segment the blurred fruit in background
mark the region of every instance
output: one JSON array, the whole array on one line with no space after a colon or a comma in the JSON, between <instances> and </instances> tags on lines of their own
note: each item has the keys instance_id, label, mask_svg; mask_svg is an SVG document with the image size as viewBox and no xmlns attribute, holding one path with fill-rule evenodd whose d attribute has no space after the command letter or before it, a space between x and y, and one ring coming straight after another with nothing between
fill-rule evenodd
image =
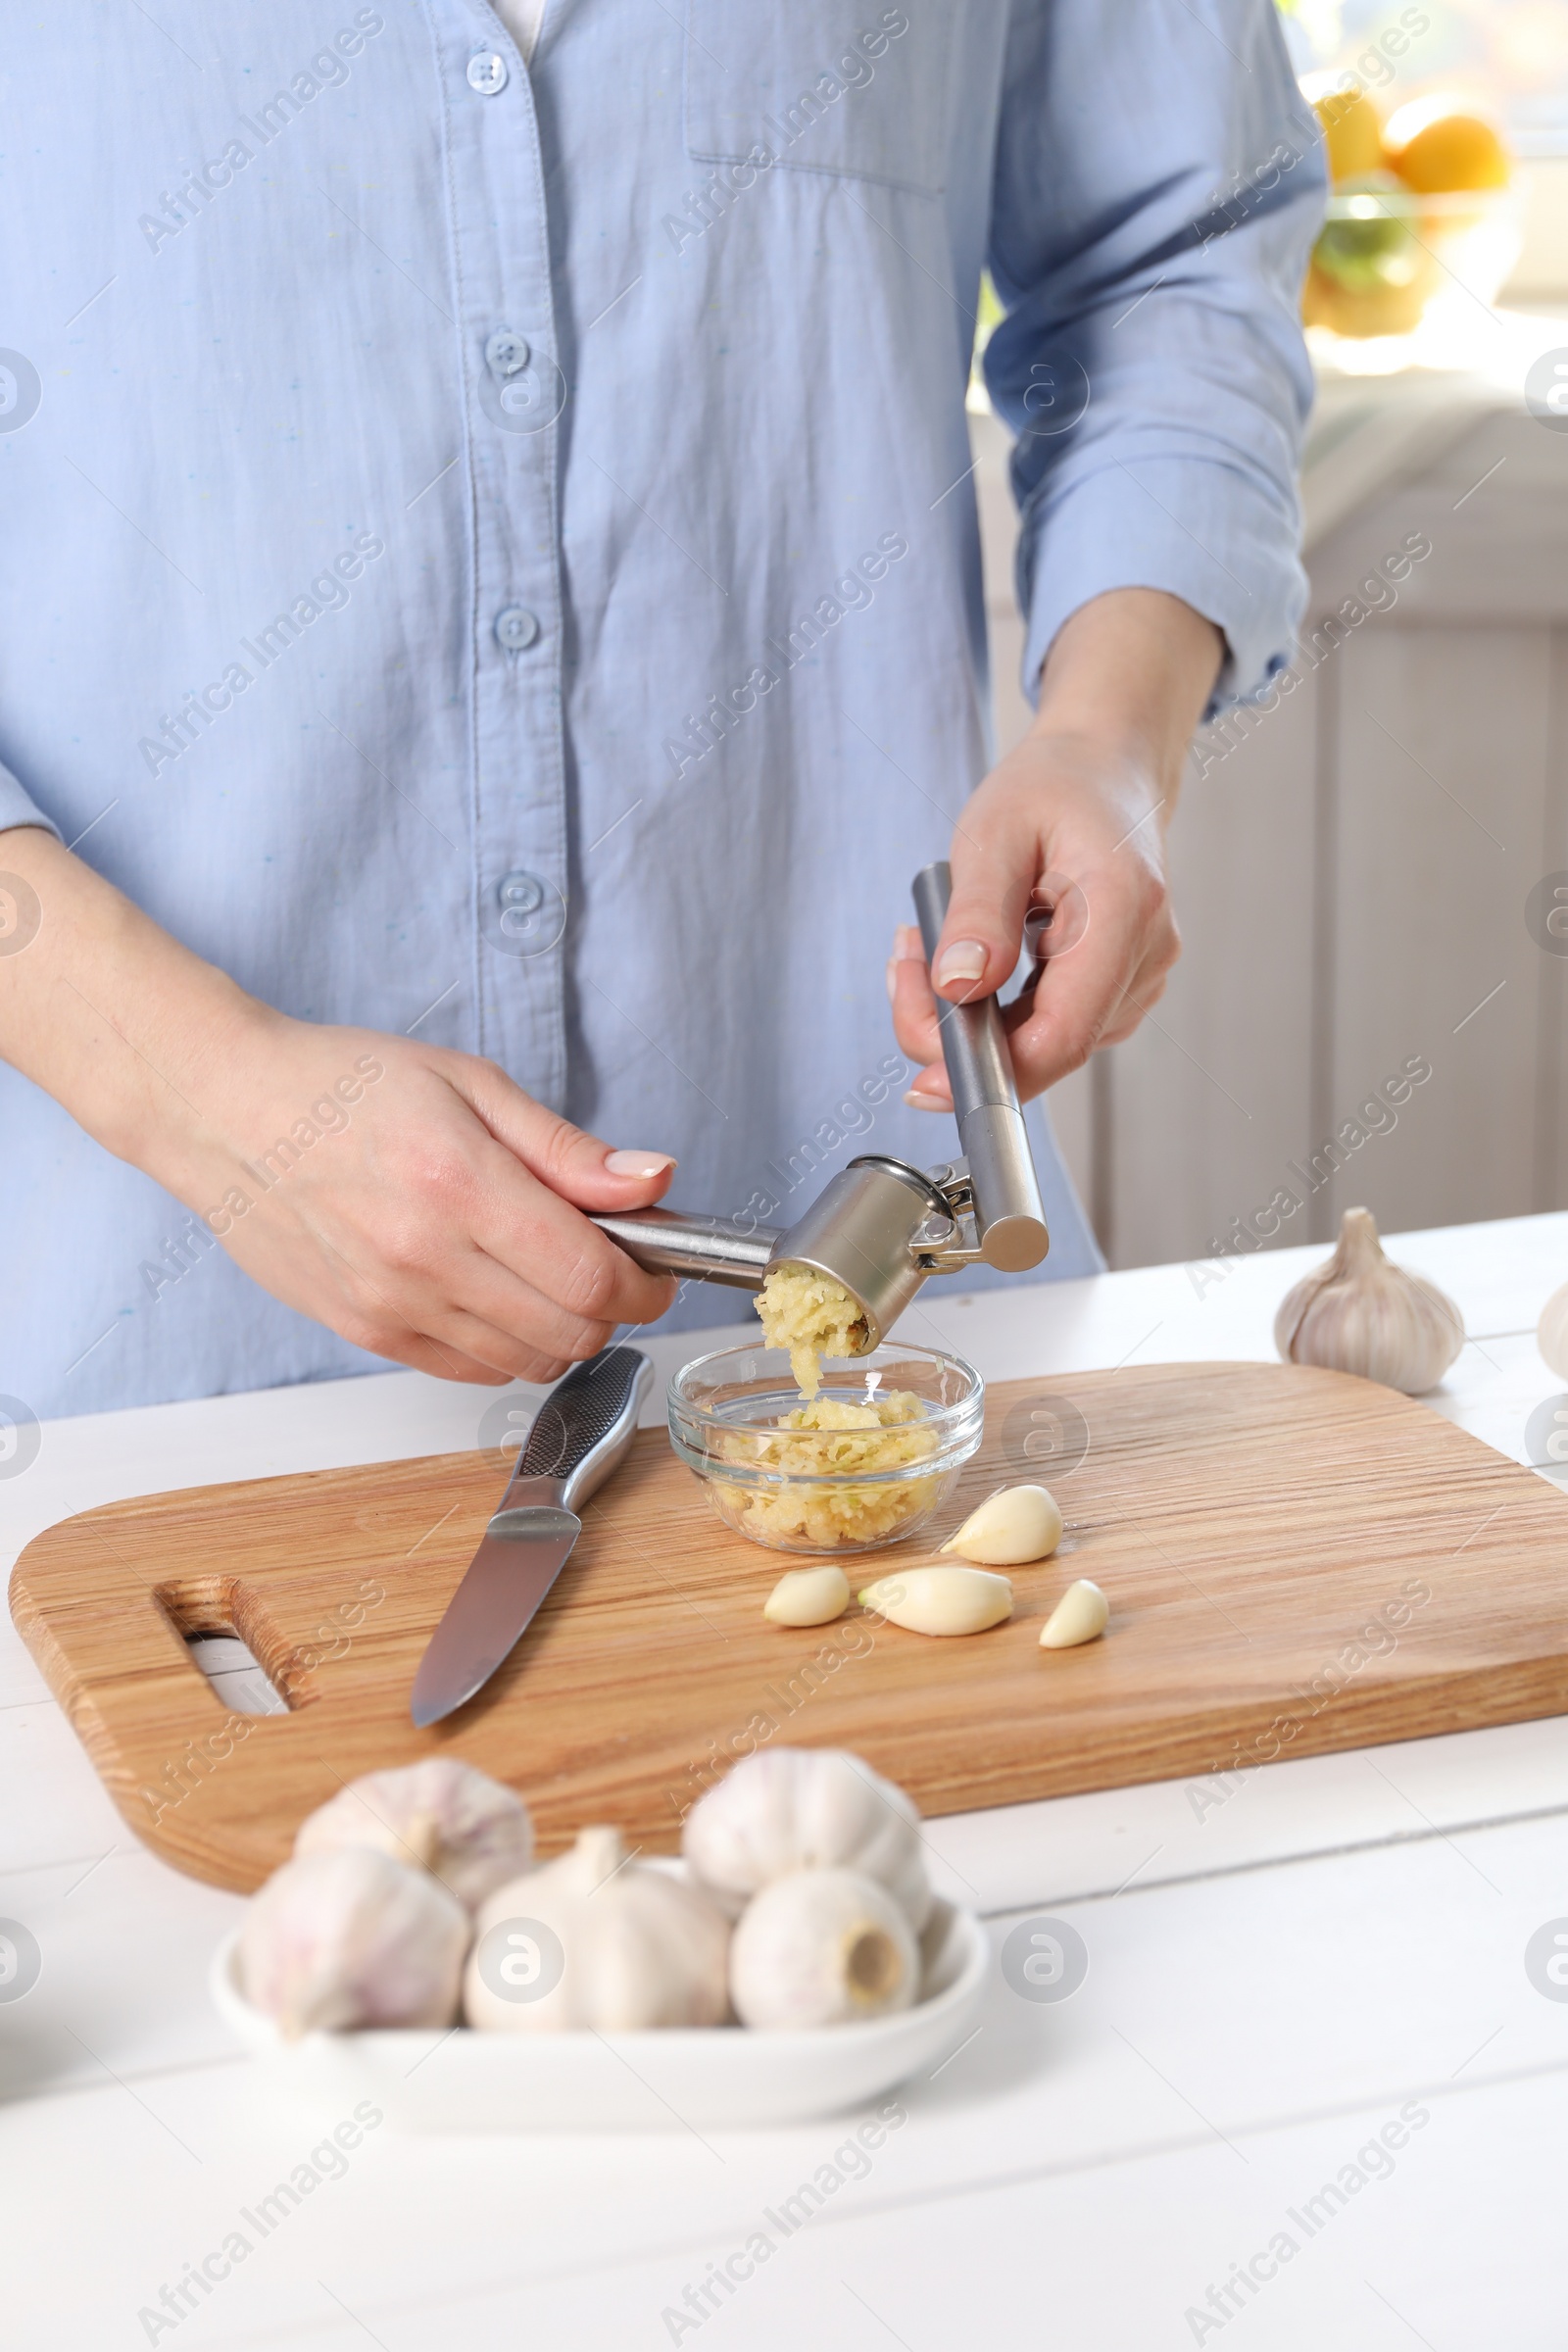
<instances>
[{"instance_id":1,"label":"blurred fruit in background","mask_svg":"<svg viewBox=\"0 0 1568 2352\"><path fill-rule=\"evenodd\" d=\"M1332 184L1324 226L1312 255L1303 292L1304 321L1352 337L1411 332L1435 298L1452 288L1493 303L1519 254L1520 228L1507 149L1494 124L1468 100L1439 93L1406 102L1385 124L1365 88L1335 86L1333 76L1315 74L1302 83L1322 126Z\"/></svg>"},{"instance_id":2,"label":"blurred fruit in background","mask_svg":"<svg viewBox=\"0 0 1568 2352\"><path fill-rule=\"evenodd\" d=\"M1324 138L1331 180L1337 184L1380 170L1384 163L1381 118L1365 90L1330 89L1312 102Z\"/></svg>"},{"instance_id":3,"label":"blurred fruit in background","mask_svg":"<svg viewBox=\"0 0 1568 2352\"><path fill-rule=\"evenodd\" d=\"M1311 259L1304 305L1307 322L1327 325L1337 332L1358 336L1408 332L1416 325L1442 275L1441 265L1419 238L1407 209L1409 192L1391 172L1374 171L1347 180L1337 190Z\"/></svg>"},{"instance_id":4,"label":"blurred fruit in background","mask_svg":"<svg viewBox=\"0 0 1568 2352\"><path fill-rule=\"evenodd\" d=\"M1435 95L1409 101L1392 116L1382 133L1383 152L1392 171L1413 191L1428 194L1507 187L1511 176L1509 156L1494 125L1454 98Z\"/></svg>"}]
</instances>

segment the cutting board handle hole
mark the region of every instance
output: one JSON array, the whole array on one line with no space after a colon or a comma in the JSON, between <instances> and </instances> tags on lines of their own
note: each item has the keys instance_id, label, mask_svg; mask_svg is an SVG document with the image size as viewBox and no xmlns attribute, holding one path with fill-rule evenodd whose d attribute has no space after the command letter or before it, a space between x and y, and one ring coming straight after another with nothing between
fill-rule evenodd
<instances>
[{"instance_id":1,"label":"cutting board handle hole","mask_svg":"<svg viewBox=\"0 0 1568 2352\"><path fill-rule=\"evenodd\" d=\"M188 1634L185 1638L190 1656L211 1683L215 1694L230 1712L250 1717L289 1713L288 1702L272 1684L247 1644L234 1635Z\"/></svg>"},{"instance_id":2,"label":"cutting board handle hole","mask_svg":"<svg viewBox=\"0 0 1568 2352\"><path fill-rule=\"evenodd\" d=\"M230 1713L249 1716L283 1715L309 1702L316 1694L298 1657L269 1618L254 1591L232 1577L198 1577L160 1585L156 1597L186 1645L191 1661L206 1676L215 1695Z\"/></svg>"}]
</instances>

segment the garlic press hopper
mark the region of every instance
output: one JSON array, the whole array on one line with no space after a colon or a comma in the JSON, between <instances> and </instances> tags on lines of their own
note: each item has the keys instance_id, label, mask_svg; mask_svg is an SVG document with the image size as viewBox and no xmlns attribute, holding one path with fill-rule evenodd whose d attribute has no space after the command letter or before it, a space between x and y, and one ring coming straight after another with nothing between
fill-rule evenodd
<instances>
[{"instance_id":1,"label":"garlic press hopper","mask_svg":"<svg viewBox=\"0 0 1568 2352\"><path fill-rule=\"evenodd\" d=\"M860 1304L866 1329L859 1352L875 1348L928 1278L983 1264L1018 1272L1042 1262L1050 1248L1047 1222L995 998L955 1005L939 1001L941 1036L958 1130L959 1157L926 1171L881 1153L858 1156L834 1176L795 1224L783 1229L661 1208L596 1216L593 1221L643 1266L758 1292L772 1267L801 1264L833 1278ZM924 868L914 879L913 896L927 956L933 956L951 893L951 868L943 861Z\"/></svg>"}]
</instances>

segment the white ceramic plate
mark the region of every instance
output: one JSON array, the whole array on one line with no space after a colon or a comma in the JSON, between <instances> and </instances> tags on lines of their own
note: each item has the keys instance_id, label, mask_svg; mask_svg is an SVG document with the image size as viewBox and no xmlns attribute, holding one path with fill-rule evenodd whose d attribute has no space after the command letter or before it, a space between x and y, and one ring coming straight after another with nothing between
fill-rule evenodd
<instances>
[{"instance_id":1,"label":"white ceramic plate","mask_svg":"<svg viewBox=\"0 0 1568 2352\"><path fill-rule=\"evenodd\" d=\"M954 1908L942 1947L927 1967L925 1997L912 2009L862 2024L806 2032L756 2032L735 2028L649 2031L604 2035L591 2032L514 2034L458 2029L315 2032L289 2044L271 2020L246 2000L236 1976L237 1930L215 1953L210 1980L215 2006L248 2050L309 2105L341 2121L366 2099L404 2129L453 2132L689 2129L789 2123L835 2114L865 2102L951 2054L972 2030L984 1991L990 1945L975 1915Z\"/></svg>"}]
</instances>

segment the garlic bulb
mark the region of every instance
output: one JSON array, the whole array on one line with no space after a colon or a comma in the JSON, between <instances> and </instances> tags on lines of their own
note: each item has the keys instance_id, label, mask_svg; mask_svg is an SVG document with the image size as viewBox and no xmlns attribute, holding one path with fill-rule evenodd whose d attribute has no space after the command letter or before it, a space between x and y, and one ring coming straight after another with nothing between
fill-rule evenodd
<instances>
[{"instance_id":1,"label":"garlic bulb","mask_svg":"<svg viewBox=\"0 0 1568 2352\"><path fill-rule=\"evenodd\" d=\"M933 1902L931 1911L918 1938L919 1987L917 1998L925 2000L944 1987L950 1977L950 1947L954 1940L958 1915L955 1906L944 1898L937 1897Z\"/></svg>"},{"instance_id":2,"label":"garlic bulb","mask_svg":"<svg viewBox=\"0 0 1568 2352\"><path fill-rule=\"evenodd\" d=\"M1088 1580L1078 1580L1068 1587L1041 1632L1039 1645L1055 1648L1078 1645L1098 1638L1108 1623L1109 1609L1105 1595L1098 1586Z\"/></svg>"},{"instance_id":3,"label":"garlic bulb","mask_svg":"<svg viewBox=\"0 0 1568 2352\"><path fill-rule=\"evenodd\" d=\"M890 1573L863 1590L858 1595L861 1605L905 1629L931 1636L962 1636L987 1630L1010 1616L1013 1595L1010 1580L974 1567L953 1566L917 1568Z\"/></svg>"},{"instance_id":4,"label":"garlic bulb","mask_svg":"<svg viewBox=\"0 0 1568 2352\"><path fill-rule=\"evenodd\" d=\"M464 2008L468 2024L488 2031L534 2032L586 2029L607 2032L721 2025L728 2015L727 1965L731 1923L709 1897L677 1876L640 1865L628 1856L617 1830L594 1826L581 1832L569 1852L494 1891L479 1913L476 1939L464 1980ZM511 1946L526 1952L526 1965L516 1968Z\"/></svg>"},{"instance_id":5,"label":"garlic bulb","mask_svg":"<svg viewBox=\"0 0 1568 2352\"><path fill-rule=\"evenodd\" d=\"M1554 1376L1568 1381L1568 1284L1551 1295L1542 1312L1537 1331L1538 1349Z\"/></svg>"},{"instance_id":6,"label":"garlic bulb","mask_svg":"<svg viewBox=\"0 0 1568 2352\"><path fill-rule=\"evenodd\" d=\"M429 1871L471 1910L498 1886L527 1870L533 1851L532 1824L525 1803L511 1788L452 1757L432 1757L407 1767L367 1774L353 1782L302 1823L293 1845L296 1856L359 1847L378 1849L412 1866Z\"/></svg>"},{"instance_id":7,"label":"garlic bulb","mask_svg":"<svg viewBox=\"0 0 1568 2352\"><path fill-rule=\"evenodd\" d=\"M888 1887L918 1931L931 1906L916 1810L906 1795L858 1757L834 1749L766 1748L743 1759L690 1810L683 1828L683 1853L694 1878L733 1914L773 1880L801 1871L850 1867Z\"/></svg>"},{"instance_id":8,"label":"garlic bulb","mask_svg":"<svg viewBox=\"0 0 1568 2352\"><path fill-rule=\"evenodd\" d=\"M857 1871L835 1869L800 1871L774 1881L752 1900L735 1931L730 1957L730 1992L736 2013L745 2026L767 2030L803 2030L863 2020L911 2006L919 1989L919 1958L910 1921L884 1886Z\"/></svg>"},{"instance_id":9,"label":"garlic bulb","mask_svg":"<svg viewBox=\"0 0 1568 2352\"><path fill-rule=\"evenodd\" d=\"M274 2018L289 2040L316 2029L449 2025L454 2019L470 1924L462 1904L430 1876L363 1846L298 1857L282 1865L250 1901L241 1930L238 1950L241 1986L253 2005Z\"/></svg>"},{"instance_id":10,"label":"garlic bulb","mask_svg":"<svg viewBox=\"0 0 1568 2352\"><path fill-rule=\"evenodd\" d=\"M1465 1344L1459 1309L1433 1285L1393 1265L1383 1253L1373 1219L1364 1208L1351 1208L1344 1213L1339 1243L1333 1256L1290 1291L1277 1313L1274 1329L1275 1345L1284 1359L1353 1373L1415 1396L1433 1389Z\"/></svg>"},{"instance_id":11,"label":"garlic bulb","mask_svg":"<svg viewBox=\"0 0 1568 2352\"><path fill-rule=\"evenodd\" d=\"M786 1626L807 1627L826 1623L841 1615L850 1602L850 1587L841 1568L831 1565L786 1572L778 1581L763 1607L764 1619Z\"/></svg>"},{"instance_id":12,"label":"garlic bulb","mask_svg":"<svg viewBox=\"0 0 1568 2352\"><path fill-rule=\"evenodd\" d=\"M1055 1549L1063 1531L1062 1515L1054 1498L1045 1487L1027 1484L996 1491L977 1507L939 1551L984 1567L998 1567L1022 1564L1049 1556Z\"/></svg>"}]
</instances>

